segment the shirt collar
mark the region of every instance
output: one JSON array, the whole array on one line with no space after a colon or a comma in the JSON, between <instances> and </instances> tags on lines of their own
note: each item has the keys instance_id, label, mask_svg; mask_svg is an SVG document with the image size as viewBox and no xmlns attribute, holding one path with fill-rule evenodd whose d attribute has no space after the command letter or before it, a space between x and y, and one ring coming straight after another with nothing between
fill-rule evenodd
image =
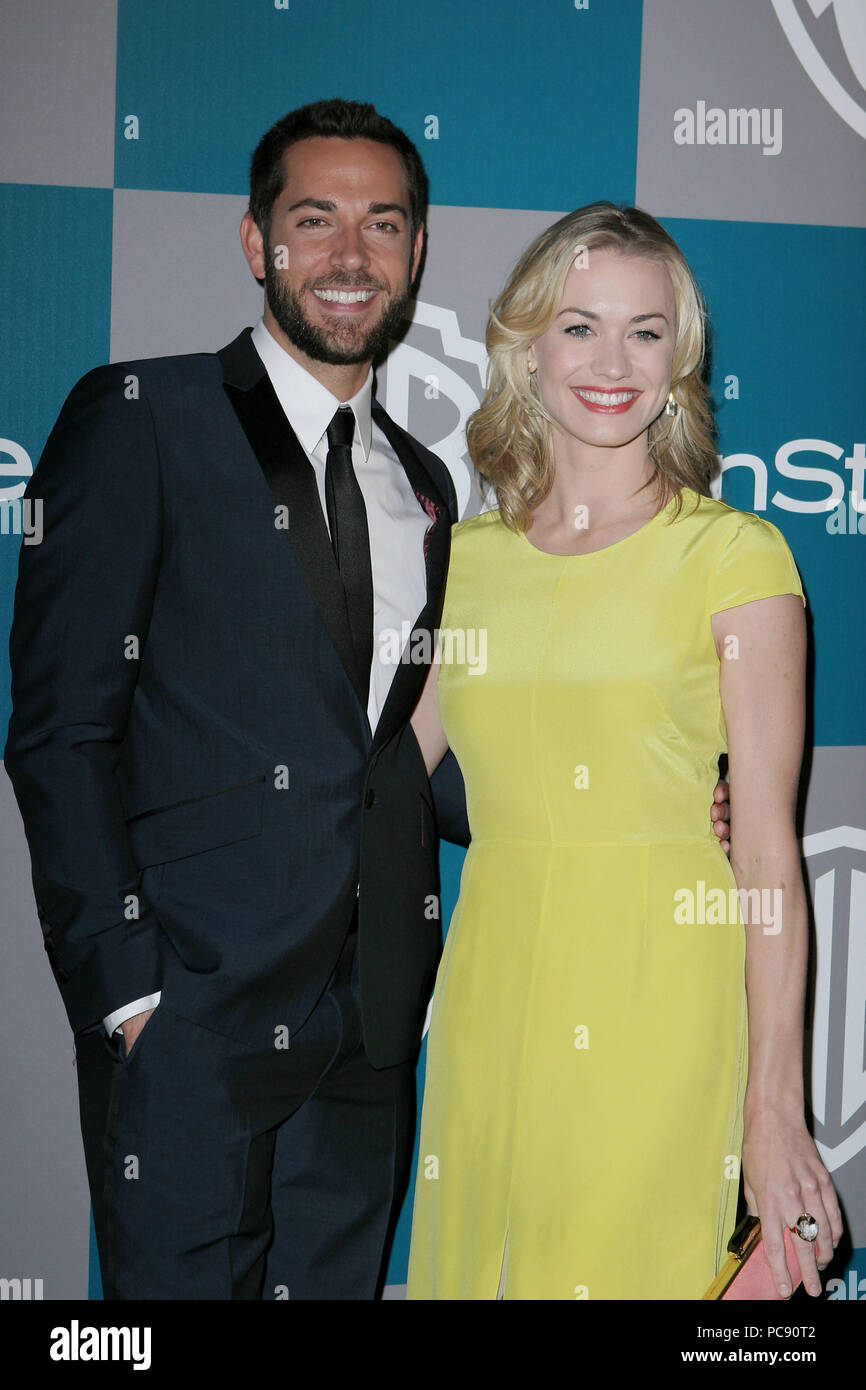
<instances>
[{"instance_id":1,"label":"shirt collar","mask_svg":"<svg viewBox=\"0 0 866 1390\"><path fill-rule=\"evenodd\" d=\"M341 402L277 342L261 318L252 331L252 341L264 365L285 414L307 454L312 454L324 436L336 410L342 404L352 407L357 427L355 445L360 441L365 463L369 455L372 437L371 401L373 372L371 367L359 391L349 401Z\"/></svg>"}]
</instances>

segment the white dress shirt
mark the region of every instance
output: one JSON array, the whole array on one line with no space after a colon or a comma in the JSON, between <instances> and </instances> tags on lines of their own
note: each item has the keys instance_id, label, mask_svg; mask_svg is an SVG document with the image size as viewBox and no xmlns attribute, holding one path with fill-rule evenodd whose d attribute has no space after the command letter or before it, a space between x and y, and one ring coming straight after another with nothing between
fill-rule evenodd
<instances>
[{"instance_id":1,"label":"white dress shirt","mask_svg":"<svg viewBox=\"0 0 866 1390\"><path fill-rule=\"evenodd\" d=\"M341 403L350 406L357 422L352 447L352 460L367 512L372 571L374 644L367 711L371 731L375 731L396 670L392 632L400 635L397 650L426 602L426 572L423 553L424 537L431 524L387 438L371 418L372 367L359 391L348 402L341 402L277 343L261 319L252 331L252 341L264 365L282 407L314 471L326 528L325 471L328 448L327 428ZM109 1036L127 1019L159 1004L160 991L119 1008L102 1021Z\"/></svg>"}]
</instances>

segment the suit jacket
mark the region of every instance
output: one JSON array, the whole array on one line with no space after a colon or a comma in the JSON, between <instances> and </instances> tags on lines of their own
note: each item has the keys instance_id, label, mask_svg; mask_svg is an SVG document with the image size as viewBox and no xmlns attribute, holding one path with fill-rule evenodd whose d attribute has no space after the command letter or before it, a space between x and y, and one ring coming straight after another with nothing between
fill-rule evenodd
<instances>
[{"instance_id":1,"label":"suit jacket","mask_svg":"<svg viewBox=\"0 0 866 1390\"><path fill-rule=\"evenodd\" d=\"M358 902L364 1037L369 1058L379 1068L405 1061L417 1046L440 946L434 797L409 720L427 670L424 660L401 662L372 738L341 585L310 466L246 330L221 352L152 359L97 368L75 386L64 406L26 492L43 500L44 535L40 547L22 547L11 640L13 710L4 757L25 823L44 942L74 1030L91 1026L114 1009L156 989L176 1012L254 1047L273 1042L275 1028L299 1029L327 984ZM430 522L424 542L428 598L414 629L431 633L439 624L456 498L446 467L373 404L374 419L390 441ZM468 840L460 779L452 760L438 776L453 838Z\"/></svg>"}]
</instances>

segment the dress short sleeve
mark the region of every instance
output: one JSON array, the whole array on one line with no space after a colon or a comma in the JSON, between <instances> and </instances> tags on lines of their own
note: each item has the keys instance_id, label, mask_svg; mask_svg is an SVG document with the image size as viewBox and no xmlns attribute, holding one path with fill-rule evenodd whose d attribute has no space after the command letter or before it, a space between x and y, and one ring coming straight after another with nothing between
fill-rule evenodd
<instances>
[{"instance_id":1,"label":"dress short sleeve","mask_svg":"<svg viewBox=\"0 0 866 1390\"><path fill-rule=\"evenodd\" d=\"M801 580L788 544L778 529L770 522L751 513L742 513L736 516L726 539L717 555L708 589L708 610L710 614L762 598L790 593L798 595L805 602Z\"/></svg>"}]
</instances>

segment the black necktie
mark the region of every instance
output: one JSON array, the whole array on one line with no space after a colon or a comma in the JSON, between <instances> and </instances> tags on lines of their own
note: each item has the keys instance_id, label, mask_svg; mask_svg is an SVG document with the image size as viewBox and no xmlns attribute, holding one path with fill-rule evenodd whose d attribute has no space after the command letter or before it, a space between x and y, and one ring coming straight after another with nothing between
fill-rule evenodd
<instances>
[{"instance_id":1,"label":"black necktie","mask_svg":"<svg viewBox=\"0 0 866 1390\"><path fill-rule=\"evenodd\" d=\"M327 430L328 448L325 477L325 499L331 541L344 589L355 657L364 693L368 692L373 650L373 589L367 516L363 496L352 465L352 443L355 425L354 413L350 407L339 407Z\"/></svg>"}]
</instances>

